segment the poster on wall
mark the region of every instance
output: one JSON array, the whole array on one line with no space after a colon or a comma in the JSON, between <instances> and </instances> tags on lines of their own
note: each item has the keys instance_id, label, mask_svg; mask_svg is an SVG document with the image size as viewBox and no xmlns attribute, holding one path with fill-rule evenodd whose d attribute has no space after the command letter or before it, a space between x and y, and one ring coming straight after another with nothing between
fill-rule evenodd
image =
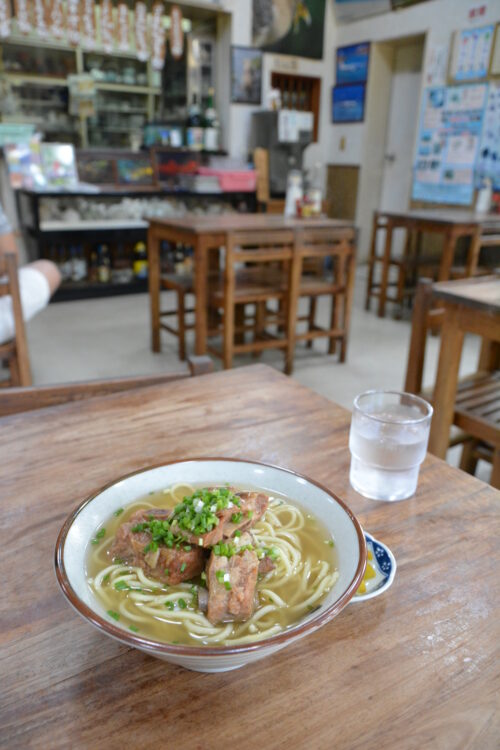
<instances>
[{"instance_id":1,"label":"poster on wall","mask_svg":"<svg viewBox=\"0 0 500 750\"><path fill-rule=\"evenodd\" d=\"M476 186L478 188L485 177L491 179L494 189L500 190L500 81L491 81L488 88L488 95L484 117L483 128L478 160L476 166Z\"/></svg>"},{"instance_id":2,"label":"poster on wall","mask_svg":"<svg viewBox=\"0 0 500 750\"><path fill-rule=\"evenodd\" d=\"M351 123L362 122L364 119L365 95L365 83L359 83L332 87L332 123Z\"/></svg>"},{"instance_id":3,"label":"poster on wall","mask_svg":"<svg viewBox=\"0 0 500 750\"><path fill-rule=\"evenodd\" d=\"M370 46L369 42L366 42L337 48L336 55L336 84L357 83L367 82Z\"/></svg>"},{"instance_id":4,"label":"poster on wall","mask_svg":"<svg viewBox=\"0 0 500 750\"><path fill-rule=\"evenodd\" d=\"M475 28L456 32L453 43L450 70L450 78L455 81L460 82L487 78L495 26L490 25L480 28Z\"/></svg>"},{"instance_id":5,"label":"poster on wall","mask_svg":"<svg viewBox=\"0 0 500 750\"><path fill-rule=\"evenodd\" d=\"M262 75L262 52L256 49L238 46L231 47L231 102L236 103L260 105L261 101Z\"/></svg>"},{"instance_id":6,"label":"poster on wall","mask_svg":"<svg viewBox=\"0 0 500 750\"><path fill-rule=\"evenodd\" d=\"M471 205L474 191L474 171L479 152L479 145L486 102L487 84L468 85L426 88L424 92L413 178L412 198L416 200L455 205Z\"/></svg>"},{"instance_id":7,"label":"poster on wall","mask_svg":"<svg viewBox=\"0 0 500 750\"><path fill-rule=\"evenodd\" d=\"M340 22L350 21L361 18L386 12L391 11L391 4L390 0L334 0L334 8L336 20Z\"/></svg>"},{"instance_id":8,"label":"poster on wall","mask_svg":"<svg viewBox=\"0 0 500 750\"><path fill-rule=\"evenodd\" d=\"M267 52L300 56L315 59L323 59L323 43L325 8L326 0L252 0L252 46L257 47Z\"/></svg>"}]
</instances>

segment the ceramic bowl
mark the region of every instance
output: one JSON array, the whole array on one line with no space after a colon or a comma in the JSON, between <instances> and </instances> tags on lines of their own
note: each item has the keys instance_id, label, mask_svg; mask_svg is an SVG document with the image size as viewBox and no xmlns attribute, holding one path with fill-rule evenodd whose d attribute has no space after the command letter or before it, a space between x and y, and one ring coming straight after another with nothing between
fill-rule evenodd
<instances>
[{"instance_id":1,"label":"ceramic bowl","mask_svg":"<svg viewBox=\"0 0 500 750\"><path fill-rule=\"evenodd\" d=\"M216 672L234 669L263 658L305 637L330 621L350 602L362 580L366 562L366 548L364 534L355 516L329 489L292 471L260 463L233 459L211 459L203 458L182 461L147 469L119 479L86 500L68 517L59 534L55 554L56 575L64 595L79 614L105 634L125 644L139 649L151 655L195 671ZM96 529L119 508L124 507L139 497L186 480L193 485L213 485L227 483L237 486L252 486L270 494L276 493L288 496L320 519L334 537L338 559L339 577L320 607L288 629L254 644L212 647L167 644L134 634L119 622L111 621L103 606L90 589L86 577L86 560L91 539Z\"/></svg>"}]
</instances>

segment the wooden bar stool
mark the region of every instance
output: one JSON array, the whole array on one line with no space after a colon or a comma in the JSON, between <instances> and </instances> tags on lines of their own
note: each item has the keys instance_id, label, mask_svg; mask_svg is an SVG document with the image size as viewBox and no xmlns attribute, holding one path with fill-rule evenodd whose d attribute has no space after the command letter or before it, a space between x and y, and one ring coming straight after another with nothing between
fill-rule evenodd
<instances>
[{"instance_id":1,"label":"wooden bar stool","mask_svg":"<svg viewBox=\"0 0 500 750\"><path fill-rule=\"evenodd\" d=\"M19 289L17 259L13 253L0 255L0 296L10 295L12 302L12 310L14 321L14 338L0 345L0 361L5 362L9 370L9 377L0 381L0 387L13 386L30 386L32 382L27 342L26 337Z\"/></svg>"},{"instance_id":2,"label":"wooden bar stool","mask_svg":"<svg viewBox=\"0 0 500 750\"><path fill-rule=\"evenodd\" d=\"M223 278L209 290L209 309L222 314L222 326L209 331L209 336L223 333L223 346L222 351L210 344L209 351L223 360L224 368L231 368L234 355L240 353L260 352L266 349L277 348L285 350L285 372L291 371L293 352L293 337L291 333L296 320L289 314L296 306L292 276L294 253L294 235L289 229L265 232L260 231L228 233ZM250 323L245 315L244 307L250 304L255 306L255 315ZM278 305L278 310L270 310L267 304L272 301ZM236 310L239 305L240 309L238 320ZM276 330L269 331L270 325Z\"/></svg>"},{"instance_id":3,"label":"wooden bar stool","mask_svg":"<svg viewBox=\"0 0 500 750\"><path fill-rule=\"evenodd\" d=\"M298 298L309 298L309 312L305 315L297 317L297 322L307 322L307 331L294 333L295 341L306 341L310 347L314 339L324 337L328 338L328 353L333 354L340 341L340 361L345 362L355 277L355 231L349 227L337 232L333 235L330 229L313 229L300 230L296 235L295 253L297 262ZM316 322L316 301L323 296L329 296L331 307L329 328L319 326Z\"/></svg>"},{"instance_id":4,"label":"wooden bar stool","mask_svg":"<svg viewBox=\"0 0 500 750\"><path fill-rule=\"evenodd\" d=\"M463 444L460 468L473 474L479 458L493 463L491 484L500 489L500 342L483 338L477 372L458 381L454 409L453 424L462 431L449 441L449 446ZM433 401L433 392L422 392L422 384L427 333L442 326L445 320L445 308L433 307L433 284L431 279L421 279L416 294L412 322L412 327L405 386L406 391L424 396L429 401Z\"/></svg>"},{"instance_id":5,"label":"wooden bar stool","mask_svg":"<svg viewBox=\"0 0 500 750\"><path fill-rule=\"evenodd\" d=\"M194 296L194 286L193 275L190 273L183 274L177 273L168 273L160 275L160 289L174 292L176 296L176 305L173 309L160 310L160 327L178 338L179 359L183 361L186 359L186 331L194 329L194 323L187 323L186 316L194 313L194 307L186 308L186 295L190 294ZM177 318L177 327L167 321L172 318Z\"/></svg>"}]
</instances>

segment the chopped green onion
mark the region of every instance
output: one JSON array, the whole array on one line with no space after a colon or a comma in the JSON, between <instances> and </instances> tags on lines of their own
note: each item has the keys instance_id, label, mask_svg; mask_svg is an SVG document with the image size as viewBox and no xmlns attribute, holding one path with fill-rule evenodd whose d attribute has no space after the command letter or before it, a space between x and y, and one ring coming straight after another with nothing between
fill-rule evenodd
<instances>
[{"instance_id":1,"label":"chopped green onion","mask_svg":"<svg viewBox=\"0 0 500 750\"><path fill-rule=\"evenodd\" d=\"M225 581L224 584L225 589L227 590L231 590L232 588L231 583L229 581Z\"/></svg>"},{"instance_id":2,"label":"chopped green onion","mask_svg":"<svg viewBox=\"0 0 500 750\"><path fill-rule=\"evenodd\" d=\"M124 581L122 580L118 580L114 585L114 587L117 591L130 590L131 587Z\"/></svg>"},{"instance_id":3,"label":"chopped green onion","mask_svg":"<svg viewBox=\"0 0 500 750\"><path fill-rule=\"evenodd\" d=\"M180 609L184 609L188 606L183 598L179 598L177 602L180 608Z\"/></svg>"},{"instance_id":4,"label":"chopped green onion","mask_svg":"<svg viewBox=\"0 0 500 750\"><path fill-rule=\"evenodd\" d=\"M191 551L191 546L189 545L185 545L184 547L184 551L188 552Z\"/></svg>"},{"instance_id":5,"label":"chopped green onion","mask_svg":"<svg viewBox=\"0 0 500 750\"><path fill-rule=\"evenodd\" d=\"M112 610L109 610L108 609L107 614L115 620L117 621L120 619L120 615L116 612Z\"/></svg>"},{"instance_id":6,"label":"chopped green onion","mask_svg":"<svg viewBox=\"0 0 500 750\"><path fill-rule=\"evenodd\" d=\"M236 529L233 535L235 537L241 537L241 531L238 529L237 531Z\"/></svg>"},{"instance_id":7,"label":"chopped green onion","mask_svg":"<svg viewBox=\"0 0 500 750\"><path fill-rule=\"evenodd\" d=\"M95 537L96 539L100 539L104 537L106 532L106 530L103 526L96 534Z\"/></svg>"},{"instance_id":8,"label":"chopped green onion","mask_svg":"<svg viewBox=\"0 0 500 750\"><path fill-rule=\"evenodd\" d=\"M140 631L139 630L136 626L132 625L130 625L129 628L132 632L136 633Z\"/></svg>"},{"instance_id":9,"label":"chopped green onion","mask_svg":"<svg viewBox=\"0 0 500 750\"><path fill-rule=\"evenodd\" d=\"M242 520L243 516L244 515L240 512L236 513L233 513L231 517L231 522L234 523L238 523Z\"/></svg>"},{"instance_id":10,"label":"chopped green onion","mask_svg":"<svg viewBox=\"0 0 500 750\"><path fill-rule=\"evenodd\" d=\"M329 540L328 542L329 546L333 548L334 546L334 542L333 540Z\"/></svg>"},{"instance_id":11,"label":"chopped green onion","mask_svg":"<svg viewBox=\"0 0 500 750\"><path fill-rule=\"evenodd\" d=\"M121 515L124 511L124 509L122 508L120 508L116 510L113 515L117 517Z\"/></svg>"},{"instance_id":12,"label":"chopped green onion","mask_svg":"<svg viewBox=\"0 0 500 750\"><path fill-rule=\"evenodd\" d=\"M206 581L206 573L203 571L200 576L203 581Z\"/></svg>"},{"instance_id":13,"label":"chopped green onion","mask_svg":"<svg viewBox=\"0 0 500 750\"><path fill-rule=\"evenodd\" d=\"M253 515L253 511L251 510L250 509L247 513L247 517L250 519L252 519Z\"/></svg>"},{"instance_id":14,"label":"chopped green onion","mask_svg":"<svg viewBox=\"0 0 500 750\"><path fill-rule=\"evenodd\" d=\"M172 610L174 609L174 605L173 601L168 600L170 601L165 602L165 606L169 609Z\"/></svg>"},{"instance_id":15,"label":"chopped green onion","mask_svg":"<svg viewBox=\"0 0 500 750\"><path fill-rule=\"evenodd\" d=\"M107 583L109 581L110 577L110 573L108 573L103 577L102 581L103 583Z\"/></svg>"},{"instance_id":16,"label":"chopped green onion","mask_svg":"<svg viewBox=\"0 0 500 750\"><path fill-rule=\"evenodd\" d=\"M224 577L225 573L223 570L220 570L216 571L216 580L222 583L224 582Z\"/></svg>"},{"instance_id":17,"label":"chopped green onion","mask_svg":"<svg viewBox=\"0 0 500 750\"><path fill-rule=\"evenodd\" d=\"M164 572L165 576L169 577L170 573L168 568L165 568Z\"/></svg>"},{"instance_id":18,"label":"chopped green onion","mask_svg":"<svg viewBox=\"0 0 500 750\"><path fill-rule=\"evenodd\" d=\"M183 573L185 571L186 567L186 563L184 562L183 562L180 568L180 572Z\"/></svg>"}]
</instances>

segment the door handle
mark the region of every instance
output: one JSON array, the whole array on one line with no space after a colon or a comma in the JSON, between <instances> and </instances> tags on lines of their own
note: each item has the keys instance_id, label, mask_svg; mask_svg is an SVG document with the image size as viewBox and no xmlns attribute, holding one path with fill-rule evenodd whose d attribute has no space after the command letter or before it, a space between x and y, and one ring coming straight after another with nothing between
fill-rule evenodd
<instances>
[{"instance_id":1,"label":"door handle","mask_svg":"<svg viewBox=\"0 0 500 750\"><path fill-rule=\"evenodd\" d=\"M396 154L392 153L387 154L387 152L384 156L385 161L389 163L392 163L396 161Z\"/></svg>"}]
</instances>

